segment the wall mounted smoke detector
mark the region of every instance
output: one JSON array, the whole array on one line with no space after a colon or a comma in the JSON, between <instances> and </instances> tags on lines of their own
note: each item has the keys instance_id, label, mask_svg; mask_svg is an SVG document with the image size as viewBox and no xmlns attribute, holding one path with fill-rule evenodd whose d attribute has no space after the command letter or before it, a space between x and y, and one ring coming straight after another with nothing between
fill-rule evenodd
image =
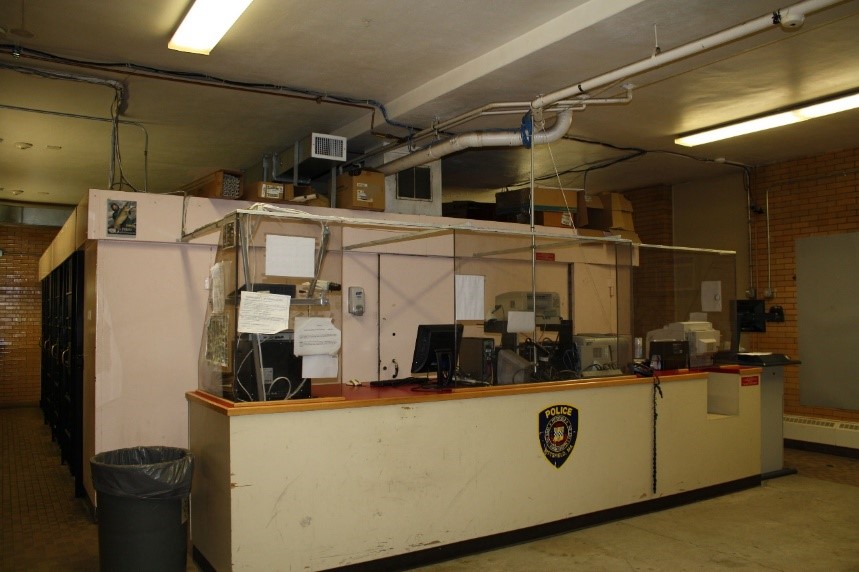
<instances>
[{"instance_id":1,"label":"wall mounted smoke detector","mask_svg":"<svg viewBox=\"0 0 859 572\"><path fill-rule=\"evenodd\" d=\"M790 31L794 31L803 26L805 15L795 10L786 9L784 10L780 10L777 14L779 19L779 23L783 30Z\"/></svg>"}]
</instances>

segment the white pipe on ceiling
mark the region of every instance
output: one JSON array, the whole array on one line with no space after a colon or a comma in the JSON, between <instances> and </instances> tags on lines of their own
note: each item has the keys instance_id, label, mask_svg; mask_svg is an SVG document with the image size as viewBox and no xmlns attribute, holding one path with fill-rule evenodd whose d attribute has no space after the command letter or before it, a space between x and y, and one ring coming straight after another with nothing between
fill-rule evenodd
<instances>
[{"instance_id":1,"label":"white pipe on ceiling","mask_svg":"<svg viewBox=\"0 0 859 572\"><path fill-rule=\"evenodd\" d=\"M641 73L667 65L676 61L781 24L779 20L790 14L792 23L785 26L791 28L801 23L805 15L841 3L845 0L806 0L793 5L706 37L585 81L539 97L532 101L530 105L533 110L542 110L570 98L586 98L589 91ZM448 139L382 165L378 170L389 176L403 170L437 160L455 152L470 148L493 146L521 146L525 145L520 131L482 132L478 131L456 135ZM533 136L533 144L552 142L563 137L572 122L572 109L565 109L559 113L557 122L550 130ZM487 106L461 116L469 120L481 115L482 111L500 107L515 107L516 103L507 104L501 103ZM582 99L582 103L587 103L588 99Z\"/></svg>"},{"instance_id":2,"label":"white pipe on ceiling","mask_svg":"<svg viewBox=\"0 0 859 572\"><path fill-rule=\"evenodd\" d=\"M779 25L779 20L791 14L791 22L802 22L796 18L826 8L844 1L845 0L807 0L754 19L747 22L675 48L596 77L586 81L574 84L549 94L543 95L530 102L533 109L540 109L567 98L582 95L592 90L668 64L676 61ZM789 25L784 26L788 29L794 27Z\"/></svg>"}]
</instances>

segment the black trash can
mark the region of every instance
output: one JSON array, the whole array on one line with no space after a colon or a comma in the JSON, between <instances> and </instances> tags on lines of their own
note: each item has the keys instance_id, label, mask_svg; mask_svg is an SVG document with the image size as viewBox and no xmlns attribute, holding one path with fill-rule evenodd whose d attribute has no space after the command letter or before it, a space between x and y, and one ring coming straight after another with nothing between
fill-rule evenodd
<instances>
[{"instance_id":1,"label":"black trash can","mask_svg":"<svg viewBox=\"0 0 859 572\"><path fill-rule=\"evenodd\" d=\"M193 455L186 449L158 446L121 449L97 454L90 461L93 485L97 493L97 509L100 567L102 571L184 571L186 567L188 524L188 502L193 474Z\"/></svg>"}]
</instances>

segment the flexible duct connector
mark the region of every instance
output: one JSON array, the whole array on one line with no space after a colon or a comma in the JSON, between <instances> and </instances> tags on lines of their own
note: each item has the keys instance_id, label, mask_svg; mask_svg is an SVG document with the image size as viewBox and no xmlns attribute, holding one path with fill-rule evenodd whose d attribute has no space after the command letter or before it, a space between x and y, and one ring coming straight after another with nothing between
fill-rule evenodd
<instances>
[{"instance_id":1,"label":"flexible duct connector","mask_svg":"<svg viewBox=\"0 0 859 572\"><path fill-rule=\"evenodd\" d=\"M467 149L485 147L510 147L525 146L522 130L505 130L488 132L478 131L456 135L446 140L385 164L377 169L386 175L391 175L416 166L425 164L442 158L453 153ZM572 109L566 109L559 112L555 124L549 129L531 135L531 144L536 145L550 143L558 140L566 134L572 123Z\"/></svg>"}]
</instances>

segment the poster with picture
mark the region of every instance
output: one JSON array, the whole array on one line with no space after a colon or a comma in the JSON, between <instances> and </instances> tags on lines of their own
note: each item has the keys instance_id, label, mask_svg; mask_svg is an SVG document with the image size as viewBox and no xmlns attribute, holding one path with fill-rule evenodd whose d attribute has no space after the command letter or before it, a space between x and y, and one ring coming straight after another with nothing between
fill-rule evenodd
<instances>
[{"instance_id":1,"label":"poster with picture","mask_svg":"<svg viewBox=\"0 0 859 572\"><path fill-rule=\"evenodd\" d=\"M107 224L106 226L108 235L115 235L132 237L136 237L136 217L137 201L107 200Z\"/></svg>"}]
</instances>

